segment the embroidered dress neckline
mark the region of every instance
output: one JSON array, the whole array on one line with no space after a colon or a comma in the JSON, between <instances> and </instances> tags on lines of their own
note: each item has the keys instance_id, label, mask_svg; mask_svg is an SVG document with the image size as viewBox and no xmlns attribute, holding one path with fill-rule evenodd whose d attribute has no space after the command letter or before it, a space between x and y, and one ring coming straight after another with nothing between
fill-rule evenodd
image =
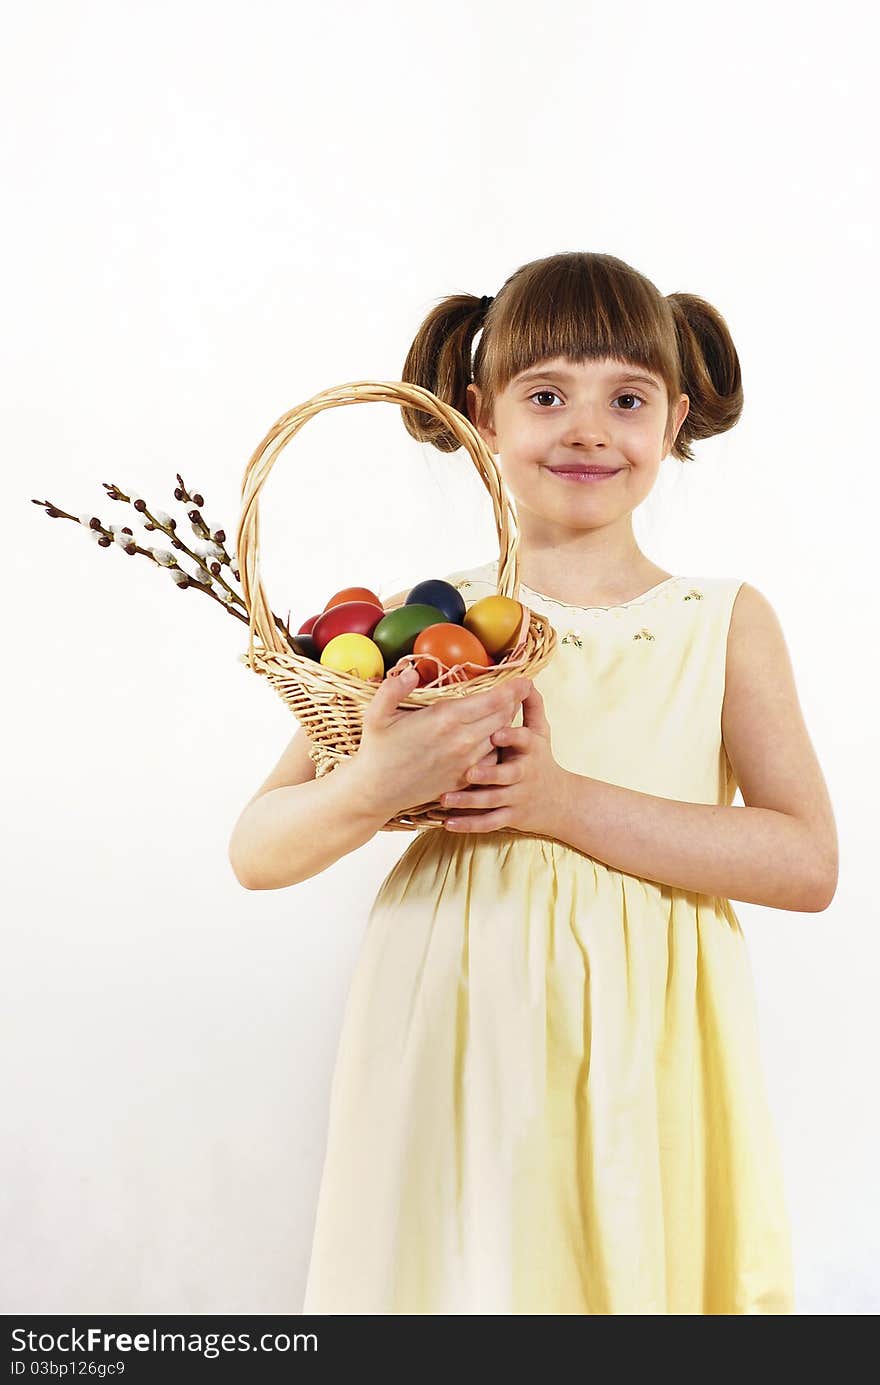
<instances>
[{"instance_id":1,"label":"embroidered dress neckline","mask_svg":"<svg viewBox=\"0 0 880 1385\"><path fill-rule=\"evenodd\" d=\"M586 611L601 610L613 610L622 609L641 604L672 583L684 580L681 576L671 576L643 593L627 602L613 604L608 606L581 606L555 599L530 587L520 581L520 589L549 603L558 605L569 609Z\"/></svg>"}]
</instances>

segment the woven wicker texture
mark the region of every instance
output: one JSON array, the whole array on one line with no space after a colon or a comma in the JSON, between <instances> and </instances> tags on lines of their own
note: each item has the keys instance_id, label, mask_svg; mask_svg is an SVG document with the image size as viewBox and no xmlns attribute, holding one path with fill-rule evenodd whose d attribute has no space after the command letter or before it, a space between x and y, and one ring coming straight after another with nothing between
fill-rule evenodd
<instances>
[{"instance_id":1,"label":"woven wicker texture","mask_svg":"<svg viewBox=\"0 0 880 1385\"><path fill-rule=\"evenodd\" d=\"M242 484L242 507L235 543L243 597L249 616L249 642L243 663L268 679L313 743L311 753L318 778L358 751L363 727L363 715L379 685L348 673L335 671L291 649L285 627L273 617L259 574L259 494L281 452L309 419L326 409L355 404L379 402L410 406L437 415L455 433L475 466L490 496L499 544L498 593L519 600L518 546L519 532L513 500L505 488L494 457L468 418L421 386L397 381L357 381L326 389L282 415L260 443L247 463ZM556 648L556 634L548 620L527 608L518 643L502 662L476 677L440 686L416 687L398 706L418 709L444 698L468 696L513 676L532 676L549 661ZM435 802L411 806L388 821L382 830L407 830L441 825L450 812Z\"/></svg>"}]
</instances>

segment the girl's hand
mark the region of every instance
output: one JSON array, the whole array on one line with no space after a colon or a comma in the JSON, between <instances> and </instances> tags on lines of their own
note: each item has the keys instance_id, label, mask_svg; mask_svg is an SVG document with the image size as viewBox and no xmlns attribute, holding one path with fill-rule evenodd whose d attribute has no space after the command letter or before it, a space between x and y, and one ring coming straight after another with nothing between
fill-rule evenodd
<instances>
[{"instance_id":1,"label":"girl's hand","mask_svg":"<svg viewBox=\"0 0 880 1385\"><path fill-rule=\"evenodd\" d=\"M460 697L443 699L422 708L401 708L399 704L418 682L414 672L386 676L364 713L361 742L353 761L353 772L361 779L360 798L386 819L410 807L438 800L443 791L466 785L468 771L497 753L490 735L509 725L530 685L530 679L518 676L490 689Z\"/></svg>"},{"instance_id":2,"label":"girl's hand","mask_svg":"<svg viewBox=\"0 0 880 1385\"><path fill-rule=\"evenodd\" d=\"M553 756L550 729L541 695L529 680L529 691L522 703L523 727L504 727L492 733L491 742L503 748L499 765L481 763L472 767L466 777L476 785L460 791L444 793L439 800L442 807L458 807L482 811L451 817L444 822L444 831L490 832L502 828L541 833L550 815L550 806L557 801L562 770Z\"/></svg>"}]
</instances>

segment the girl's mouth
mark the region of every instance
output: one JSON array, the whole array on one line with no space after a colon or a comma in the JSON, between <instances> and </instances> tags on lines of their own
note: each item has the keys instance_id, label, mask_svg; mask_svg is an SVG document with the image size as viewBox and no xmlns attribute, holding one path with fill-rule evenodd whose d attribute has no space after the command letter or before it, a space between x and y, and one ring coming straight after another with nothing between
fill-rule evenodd
<instances>
[{"instance_id":1,"label":"girl's mouth","mask_svg":"<svg viewBox=\"0 0 880 1385\"><path fill-rule=\"evenodd\" d=\"M606 470L589 468L570 470L548 467L547 470L564 481L583 484L603 481L619 474L622 469Z\"/></svg>"}]
</instances>

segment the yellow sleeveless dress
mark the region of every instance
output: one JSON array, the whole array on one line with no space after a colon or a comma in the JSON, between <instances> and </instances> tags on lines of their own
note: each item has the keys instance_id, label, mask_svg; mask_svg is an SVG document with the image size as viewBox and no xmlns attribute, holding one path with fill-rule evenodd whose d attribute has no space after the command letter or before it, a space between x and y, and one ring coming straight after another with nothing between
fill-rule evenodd
<instances>
[{"instance_id":1,"label":"yellow sleeveless dress","mask_svg":"<svg viewBox=\"0 0 880 1385\"><path fill-rule=\"evenodd\" d=\"M332 1084L327 1141L303 1311L320 1314L784 1314L794 1313L790 1231L779 1152L762 1069L753 978L744 935L730 900L660 885L616 870L557 840L503 830L482 834L420 829L386 877L372 906L349 993ZM737 789L721 738L727 634L739 579L672 577L624 606L579 609L520 586L521 600L551 620L559 641L554 657L532 680L543 696L556 760L568 770L658 796L729 806ZM469 604L496 591L497 560L448 576Z\"/></svg>"}]
</instances>

